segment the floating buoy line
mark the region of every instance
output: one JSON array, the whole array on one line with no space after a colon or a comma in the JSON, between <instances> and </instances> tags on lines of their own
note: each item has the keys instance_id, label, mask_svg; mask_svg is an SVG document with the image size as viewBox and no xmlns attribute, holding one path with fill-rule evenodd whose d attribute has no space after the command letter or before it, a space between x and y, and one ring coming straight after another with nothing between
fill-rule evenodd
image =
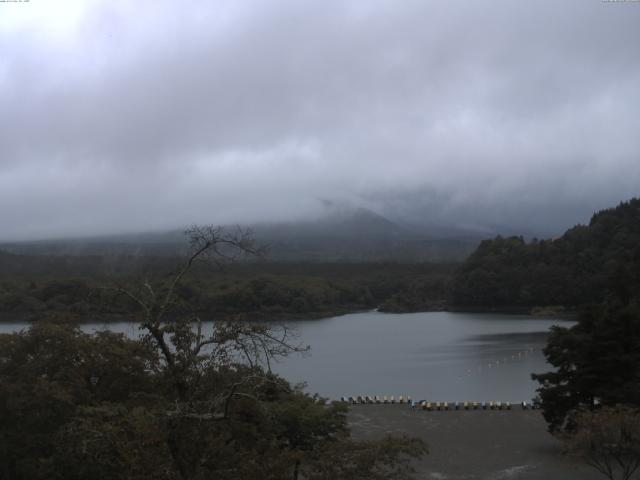
<instances>
[{"instance_id":1,"label":"floating buoy line","mask_svg":"<svg viewBox=\"0 0 640 480\"><path fill-rule=\"evenodd\" d=\"M528 360L536 355L536 350L531 347L524 350L516 352L510 355L505 356L490 361L486 363L477 364L472 368L467 368L464 372L457 375L458 380L463 378L482 374L505 366Z\"/></svg>"}]
</instances>

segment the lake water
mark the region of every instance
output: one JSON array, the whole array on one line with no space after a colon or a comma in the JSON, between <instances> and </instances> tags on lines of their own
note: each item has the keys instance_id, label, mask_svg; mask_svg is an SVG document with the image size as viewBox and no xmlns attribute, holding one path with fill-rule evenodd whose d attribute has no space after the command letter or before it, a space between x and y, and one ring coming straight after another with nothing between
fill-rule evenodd
<instances>
[{"instance_id":1,"label":"lake water","mask_svg":"<svg viewBox=\"0 0 640 480\"><path fill-rule=\"evenodd\" d=\"M376 312L366 312L323 319L292 322L298 333L300 342L311 346L310 354L291 356L274 365L274 369L292 382L307 382L309 392L332 398L355 395L410 395L415 399L427 399L435 401L528 401L534 396L537 384L530 379L531 372L541 373L550 369L541 351L545 344L549 327L555 324L568 326L572 323L557 319L544 319L518 315L436 312L405 314L388 314ZM135 323L108 324L109 329L136 336L139 332ZM0 332L16 331L27 326L22 323L0 324ZM87 331L105 328L103 324L82 326Z\"/></svg>"}]
</instances>

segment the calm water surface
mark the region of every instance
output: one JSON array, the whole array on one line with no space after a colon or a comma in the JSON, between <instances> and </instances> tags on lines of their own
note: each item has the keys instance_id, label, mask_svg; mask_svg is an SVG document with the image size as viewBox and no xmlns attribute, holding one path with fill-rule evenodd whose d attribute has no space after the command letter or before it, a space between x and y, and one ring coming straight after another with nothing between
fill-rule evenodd
<instances>
[{"instance_id":1,"label":"calm water surface","mask_svg":"<svg viewBox=\"0 0 640 480\"><path fill-rule=\"evenodd\" d=\"M530 379L531 372L544 372L550 368L541 352L551 325L570 325L572 323L557 319L543 319L526 316L467 313L433 312L409 314L387 314L376 312L367 312L316 320L291 322L298 332L300 342L311 346L310 354L292 356L274 365L274 369L292 382L306 381L308 391L332 398L354 395L410 395L415 399L427 399L435 401L516 401L529 400L534 396L537 384ZM139 333L137 325L130 323L94 324L82 326L88 331L106 328L135 336ZM0 324L0 331L16 331L27 326L23 323Z\"/></svg>"},{"instance_id":2,"label":"calm water surface","mask_svg":"<svg viewBox=\"0 0 640 480\"><path fill-rule=\"evenodd\" d=\"M312 321L297 322L302 341L310 345L312 349L309 358L287 359L275 368L291 381L307 381L309 391L332 397L355 395L410 395L415 399L428 399L436 401L515 401L531 400L538 385L530 379L530 373L550 370L541 351L545 345L549 327L555 324L572 325L560 320L508 315L435 312L408 314L386 314L375 312L368 312Z\"/></svg>"}]
</instances>

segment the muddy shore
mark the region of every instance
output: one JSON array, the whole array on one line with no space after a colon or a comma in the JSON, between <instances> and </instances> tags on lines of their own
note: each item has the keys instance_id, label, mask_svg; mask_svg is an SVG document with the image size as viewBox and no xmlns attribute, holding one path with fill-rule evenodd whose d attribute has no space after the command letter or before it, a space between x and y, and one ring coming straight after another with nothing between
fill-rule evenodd
<instances>
[{"instance_id":1,"label":"muddy shore","mask_svg":"<svg viewBox=\"0 0 640 480\"><path fill-rule=\"evenodd\" d=\"M354 405L350 407L349 418L353 436L360 439L376 438L389 433L413 435L422 439L428 443L430 453L415 464L417 472L416 478L435 480L596 480L603 477L577 459L564 455L560 444L546 430L546 425L540 411L522 410L518 408L502 411L414 411L405 405Z\"/></svg>"}]
</instances>

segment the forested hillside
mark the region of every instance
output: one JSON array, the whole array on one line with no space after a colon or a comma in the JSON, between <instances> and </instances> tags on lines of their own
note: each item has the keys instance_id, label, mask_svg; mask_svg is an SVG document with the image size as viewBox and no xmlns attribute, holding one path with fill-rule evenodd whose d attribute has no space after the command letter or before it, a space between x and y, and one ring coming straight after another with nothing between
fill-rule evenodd
<instances>
[{"instance_id":1,"label":"forested hillside","mask_svg":"<svg viewBox=\"0 0 640 480\"><path fill-rule=\"evenodd\" d=\"M635 198L614 208L601 211L593 215L588 225L579 225L569 230L559 238L548 240L534 240L527 242L521 237L500 237L482 242L478 248L462 265L455 274L451 288L451 304L456 307L472 307L493 308L561 305L570 307L600 302L613 293L624 301L638 294L640 283L640 199Z\"/></svg>"},{"instance_id":2,"label":"forested hillside","mask_svg":"<svg viewBox=\"0 0 640 480\"><path fill-rule=\"evenodd\" d=\"M379 307L386 311L415 311L443 308L447 294L446 286L456 264L404 263L278 263L254 262L228 265L221 269L205 267L194 268L194 274L187 279L177 293L184 304L205 318L217 318L240 314L251 319L290 319L322 317ZM134 302L122 296L116 298L103 288L118 285L139 285L146 280L163 279L177 268L180 259L164 257L140 257L118 256L109 258L96 256L78 257L12 255L0 253L0 319L41 319L48 316L76 317L79 321L128 316L135 308Z\"/></svg>"}]
</instances>

